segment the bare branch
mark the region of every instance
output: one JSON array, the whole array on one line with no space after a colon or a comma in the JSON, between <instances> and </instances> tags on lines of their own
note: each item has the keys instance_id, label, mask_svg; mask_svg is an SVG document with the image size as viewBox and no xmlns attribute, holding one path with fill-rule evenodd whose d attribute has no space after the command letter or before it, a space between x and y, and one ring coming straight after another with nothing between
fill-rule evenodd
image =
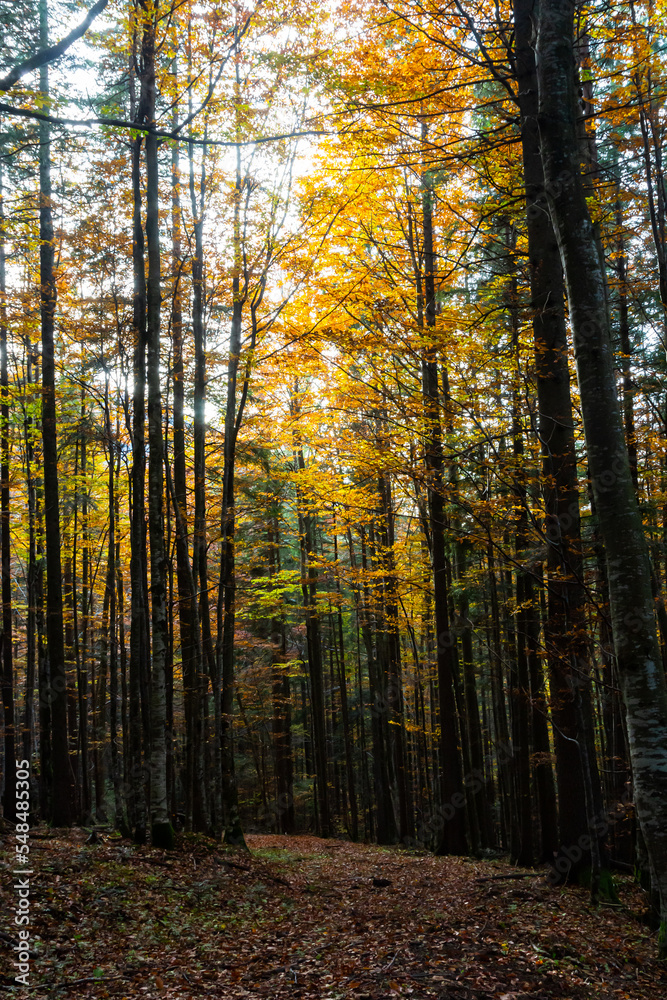
<instances>
[{"instance_id":1,"label":"bare branch","mask_svg":"<svg viewBox=\"0 0 667 1000\"><path fill-rule=\"evenodd\" d=\"M37 52L28 59L14 66L6 76L0 80L0 91L6 92L25 74L46 64L53 62L62 56L72 44L85 34L92 23L108 4L108 0L97 0L82 22L58 43Z\"/></svg>"},{"instance_id":2,"label":"bare branch","mask_svg":"<svg viewBox=\"0 0 667 1000\"><path fill-rule=\"evenodd\" d=\"M261 136L246 140L219 140L207 138L196 138L179 135L178 130L170 131L154 129L150 126L115 118L99 117L88 119L72 119L48 115L40 112L19 108L0 102L0 114L40 121L59 126L89 128L98 125L126 129L136 133L150 134L159 138L193 145L230 147L249 146L290 139L305 137L337 134L330 131L313 129L266 136Z\"/></svg>"}]
</instances>

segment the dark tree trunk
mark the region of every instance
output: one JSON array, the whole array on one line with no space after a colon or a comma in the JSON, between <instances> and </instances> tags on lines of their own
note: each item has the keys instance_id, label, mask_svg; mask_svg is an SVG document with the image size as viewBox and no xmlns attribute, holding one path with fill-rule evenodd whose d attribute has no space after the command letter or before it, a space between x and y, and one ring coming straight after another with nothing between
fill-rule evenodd
<instances>
[{"instance_id":1,"label":"dark tree trunk","mask_svg":"<svg viewBox=\"0 0 667 1000\"><path fill-rule=\"evenodd\" d=\"M491 604L491 630L492 638L490 654L490 664L492 709L495 737L494 747L497 763L500 813L501 843L506 850L509 846L510 834L513 820L517 813L513 792L512 777L512 759L513 749L510 744L508 719L504 685L500 617L497 582L493 546L489 541L488 552L488 564Z\"/></svg>"},{"instance_id":2,"label":"dark tree trunk","mask_svg":"<svg viewBox=\"0 0 667 1000\"><path fill-rule=\"evenodd\" d=\"M382 671L379 654L382 639L378 636L377 621L378 615L377 600L371 599L371 593L377 590L374 573L375 567L370 564L366 541L366 532L362 527L361 536L362 591L360 606L362 630L367 657L371 706L371 732L373 772L373 784L376 812L376 837L379 844L389 844L395 842L397 833L391 796L389 758L389 749L386 737L386 710Z\"/></svg>"},{"instance_id":3,"label":"dark tree trunk","mask_svg":"<svg viewBox=\"0 0 667 1000\"><path fill-rule=\"evenodd\" d=\"M400 841L411 839L414 833L414 820L409 771L406 756L403 691L396 571L394 551L394 517L390 476L383 472L378 479L378 522L379 528L378 549L378 561L383 571L382 610L382 630L384 655L383 672L384 700L392 767L397 795L397 822ZM384 440L380 447L388 449L388 442ZM380 434L385 437L383 429Z\"/></svg>"},{"instance_id":4,"label":"dark tree trunk","mask_svg":"<svg viewBox=\"0 0 667 1000\"><path fill-rule=\"evenodd\" d=\"M108 454L108 500L109 522L106 582L106 589L108 594L109 614L108 636L110 681L109 686L109 731L110 767L114 796L114 825L126 836L130 834L127 824L124 795L121 780L118 738L118 660L117 595L116 565L117 537L116 460L117 449L112 430L109 396L109 385L108 380L105 387L105 432Z\"/></svg>"},{"instance_id":5,"label":"dark tree trunk","mask_svg":"<svg viewBox=\"0 0 667 1000\"><path fill-rule=\"evenodd\" d=\"M574 436L574 417L571 400L562 270L557 240L546 209L544 169L540 155L536 61L531 45L534 11L531 0L514 0L516 54L527 216L539 424L546 517L548 614L545 630L549 666L559 808L559 835L561 846L567 848L588 835L585 785L579 743L587 734L579 732L576 693L581 694L583 717L592 731L590 683L586 644L577 465ZM542 854L553 852L552 832L546 829L554 810L549 775L541 774ZM585 864L590 852L583 851L575 869Z\"/></svg>"},{"instance_id":6,"label":"dark tree trunk","mask_svg":"<svg viewBox=\"0 0 667 1000\"><path fill-rule=\"evenodd\" d=\"M146 325L145 243L141 215L141 158L142 138L136 137L132 144L134 302L133 313L133 334L134 338L133 373L131 504L131 558L130 562L131 616L129 670L130 789L129 813L134 839L141 844L146 841L147 831L146 796L148 777L144 761L147 704L144 677L149 667L150 650L147 617L147 595L144 578L146 555L145 473L146 461L145 443ZM138 109L137 121L143 121L142 111Z\"/></svg>"},{"instance_id":7,"label":"dark tree trunk","mask_svg":"<svg viewBox=\"0 0 667 1000\"><path fill-rule=\"evenodd\" d=\"M513 489L516 505L515 549L518 566L516 573L516 654L512 658L516 665L511 670L512 737L517 815L516 829L517 837L510 854L513 863L526 867L533 863L533 834L531 784L531 723L530 657L537 655L535 627L534 591L531 573L522 564L526 558L528 545L528 512L527 475L521 412L521 387L514 382L512 400L512 438L514 465L513 476ZM507 298L512 330L512 347L516 361L517 380L522 370L519 340L518 286L513 256L516 245L516 234L508 226L506 245L510 271Z\"/></svg>"},{"instance_id":8,"label":"dark tree trunk","mask_svg":"<svg viewBox=\"0 0 667 1000\"><path fill-rule=\"evenodd\" d=\"M441 808L446 811L437 840L437 854L463 854L467 851L465 810L461 804L465 802L454 685L456 669L453 636L450 627L445 538L444 462L437 355L435 346L427 346L422 363L422 388L424 404L426 464L428 476L429 504L429 520L433 577L440 730L440 790ZM424 284L425 312L427 332L436 329L436 309L435 261L432 218L434 191L426 174L422 181L423 236L424 242ZM426 130L424 125L422 132L425 140Z\"/></svg>"},{"instance_id":9,"label":"dark tree trunk","mask_svg":"<svg viewBox=\"0 0 667 1000\"><path fill-rule=\"evenodd\" d=\"M86 822L90 816L91 802L90 797L88 727L88 689L87 666L88 644L89 606L89 548L87 491L85 491L82 506L83 534L81 608L81 641L79 641L78 621L75 616L75 641L77 652L77 686L79 706L79 741L81 786L80 793L81 815ZM81 473L84 484L87 470L87 443L84 433L81 438Z\"/></svg>"},{"instance_id":10,"label":"dark tree trunk","mask_svg":"<svg viewBox=\"0 0 667 1000\"><path fill-rule=\"evenodd\" d=\"M605 275L587 205L581 174L576 127L578 112L573 65L573 4L568 0L551 0L538 9L537 58L541 149L549 207L565 272L588 459L600 528L605 547L614 643L626 712L637 813L661 901L660 955L667 956L667 690L656 633L648 549L634 489L617 394L607 303Z\"/></svg>"},{"instance_id":11,"label":"dark tree trunk","mask_svg":"<svg viewBox=\"0 0 667 1000\"><path fill-rule=\"evenodd\" d=\"M32 471L33 459L33 434L32 419L25 410L24 417L25 468L28 509L28 533L27 606L26 639L26 684L23 723L23 758L31 760L34 747L35 726L34 713L34 694L37 674L36 669L37 646L36 642L37 598L37 502L35 484ZM32 362L29 352L26 363L26 381L28 388L32 381L31 374ZM45 745L49 743L49 726L43 735Z\"/></svg>"},{"instance_id":12,"label":"dark tree trunk","mask_svg":"<svg viewBox=\"0 0 667 1000\"><path fill-rule=\"evenodd\" d=\"M57 438L54 334L56 301L50 148L50 125L41 122L39 164L40 186L40 303L42 346L42 422L44 510L47 582L46 627L49 668L49 691L51 700L52 798L50 815L54 826L70 826L73 820L73 776L69 755L67 721L67 684L64 641ZM48 16L46 0L40 0L40 45L48 46ZM40 90L48 97L48 70L44 66L40 71Z\"/></svg>"},{"instance_id":13,"label":"dark tree trunk","mask_svg":"<svg viewBox=\"0 0 667 1000\"><path fill-rule=\"evenodd\" d=\"M183 680L186 736L185 743L185 829L203 832L208 828L203 781L202 711L201 700L201 667L195 654L200 638L194 634L198 626L192 601L191 579L192 571L189 554L188 533L186 458L185 450L183 328L181 283L181 226L179 145L175 143L172 152L172 306L171 323L173 352L173 470L174 501L179 507L180 528L177 524L177 542L176 546L178 603ZM178 124L176 111L172 123L174 129Z\"/></svg>"},{"instance_id":14,"label":"dark tree trunk","mask_svg":"<svg viewBox=\"0 0 667 1000\"><path fill-rule=\"evenodd\" d=\"M161 276L159 234L159 186L157 137L149 132L145 139L146 163L146 247L148 259L148 273L146 290L147 372L149 462L148 475L148 519L150 546L151 638L150 800L151 804L151 839L154 846L169 847L173 846L173 831L168 814L167 771L166 681L166 660L168 645L166 595L167 571L164 535L164 447L160 377L160 340ZM147 0L141 0L141 8L145 17L141 50L141 99L142 120L150 126L155 126L156 81L155 76L155 38L157 11Z\"/></svg>"},{"instance_id":15,"label":"dark tree trunk","mask_svg":"<svg viewBox=\"0 0 667 1000\"><path fill-rule=\"evenodd\" d=\"M241 226L241 205L245 182L242 175L240 146L236 147L236 176L233 224L234 252L232 287L233 301L226 389L223 486L222 493L219 590L217 611L218 631L216 647L217 679L221 685L221 693L214 689L214 698L220 697L220 752L225 841L246 848L238 806L238 794L235 773L233 734L235 623L236 576L234 544L236 527L235 483L236 445L247 395L248 377L247 370L237 410L237 387L241 350L243 312L248 292L247 275L243 274L244 260ZM238 37L235 55L236 93L240 92Z\"/></svg>"},{"instance_id":16,"label":"dark tree trunk","mask_svg":"<svg viewBox=\"0 0 667 1000\"><path fill-rule=\"evenodd\" d=\"M291 724L291 704L289 676L285 666L286 656L285 622L280 615L271 619L272 671L272 703L273 711L272 730L275 760L276 800L276 822L278 833L293 834L295 826ZM269 577L273 578L280 570L280 541L278 521L277 517L270 519L267 529L267 541Z\"/></svg>"},{"instance_id":17,"label":"dark tree trunk","mask_svg":"<svg viewBox=\"0 0 667 1000\"><path fill-rule=\"evenodd\" d=\"M11 542L10 531L9 392L7 353L8 328L6 306L5 225L3 175L0 163L0 515L2 602L2 695L4 730L4 781L3 814L6 819L16 822L16 740L13 665L12 622ZM26 753L26 758L31 764L30 756Z\"/></svg>"},{"instance_id":18,"label":"dark tree trunk","mask_svg":"<svg viewBox=\"0 0 667 1000\"><path fill-rule=\"evenodd\" d=\"M194 519L192 565L194 579L197 590L199 630L203 657L200 676L195 678L196 706L199 716L199 726L203 728L203 715L208 679L213 691L220 691L220 679L216 680L217 669L211 632L208 575L206 510L206 362L204 308L203 235L206 182L206 152L202 151L202 157L198 197L195 188L194 146L189 147L189 189L194 230L195 250L192 260L192 325L195 360L194 389ZM211 807L213 828L220 830L222 824L220 740L221 730L220 697L214 696L214 771L210 785L212 793ZM198 750L200 757L204 749L201 745Z\"/></svg>"},{"instance_id":19,"label":"dark tree trunk","mask_svg":"<svg viewBox=\"0 0 667 1000\"><path fill-rule=\"evenodd\" d=\"M24 758L29 759L35 731L33 700L36 672L38 691L39 757L39 791L40 813L43 818L48 817L51 787L51 714L49 690L48 661L44 652L43 545L42 493L39 478L33 472L33 468L38 465L35 449L37 434L29 409L24 414L24 432L26 463L26 480L28 499L29 539L27 639L26 658L26 697L24 719ZM36 385L36 378L32 369L37 367L38 355L27 341L26 382L28 387ZM29 390L31 400L34 395L33 390Z\"/></svg>"},{"instance_id":20,"label":"dark tree trunk","mask_svg":"<svg viewBox=\"0 0 667 1000\"><path fill-rule=\"evenodd\" d=\"M313 728L314 758L317 792L318 824L319 836L328 837L331 831L326 740L326 730L321 626L317 606L317 570L313 564L315 557L315 544L313 520L307 500L297 487L297 501L301 562L301 584L303 604L306 622L307 649ZM306 471L302 447L295 431L294 466L300 472ZM298 387L296 387L293 399L293 413L298 413Z\"/></svg>"},{"instance_id":21,"label":"dark tree trunk","mask_svg":"<svg viewBox=\"0 0 667 1000\"><path fill-rule=\"evenodd\" d=\"M353 752L353 741L349 716L344 639L342 604L338 604L337 615L338 641L340 650L338 664L338 677L341 694L341 712L343 727L345 751L346 784L350 813L350 836L353 841L357 841L359 836L358 810L355 782ZM337 593L342 601L342 591L338 564L339 554L336 527L334 522L334 562L337 568L335 576Z\"/></svg>"}]
</instances>

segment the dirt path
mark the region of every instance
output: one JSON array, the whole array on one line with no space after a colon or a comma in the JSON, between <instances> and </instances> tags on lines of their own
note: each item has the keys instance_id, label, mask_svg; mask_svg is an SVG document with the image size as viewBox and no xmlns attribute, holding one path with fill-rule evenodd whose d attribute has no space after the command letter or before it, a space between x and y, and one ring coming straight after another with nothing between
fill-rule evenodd
<instances>
[{"instance_id":1,"label":"dirt path","mask_svg":"<svg viewBox=\"0 0 667 1000\"><path fill-rule=\"evenodd\" d=\"M541 876L515 879L497 877L522 873L502 862L441 858L311 837L249 836L252 855L231 853L202 838L181 838L177 851L170 854L111 838L92 846L82 830L32 842L31 910L34 951L29 990L12 987L14 954L6 937L15 936L9 844L3 844L0 992L29 997L201 997L348 1000L382 1000L397 997L446 1000L519 1000L525 998L658 1000L667 994L667 971L653 960L655 941L626 908L603 907L591 912L584 890L554 888ZM621 885L621 896L630 910L642 904L631 882Z\"/></svg>"}]
</instances>

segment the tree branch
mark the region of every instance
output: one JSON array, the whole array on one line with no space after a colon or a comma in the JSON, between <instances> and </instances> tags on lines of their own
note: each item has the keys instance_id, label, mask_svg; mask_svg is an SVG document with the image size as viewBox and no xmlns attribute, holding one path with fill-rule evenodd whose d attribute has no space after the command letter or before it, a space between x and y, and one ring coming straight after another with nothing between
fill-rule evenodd
<instances>
[{"instance_id":1,"label":"tree branch","mask_svg":"<svg viewBox=\"0 0 667 1000\"><path fill-rule=\"evenodd\" d=\"M5 77L0 79L0 91L6 92L25 74L46 64L54 61L64 54L71 45L86 33L91 24L107 5L109 0L97 0L82 22L58 43L37 52L25 61L15 65Z\"/></svg>"},{"instance_id":2,"label":"tree branch","mask_svg":"<svg viewBox=\"0 0 667 1000\"><path fill-rule=\"evenodd\" d=\"M60 126L90 128L96 125L102 125L130 130L136 133L150 134L162 139L195 145L232 147L253 145L279 141L285 139L334 134L335 133L315 129L258 137L246 140L222 140L186 137L178 134L178 129L170 131L156 129L150 126L115 118L99 117L88 119L72 119L48 115L40 112L19 108L0 102L0 114L37 120Z\"/></svg>"}]
</instances>

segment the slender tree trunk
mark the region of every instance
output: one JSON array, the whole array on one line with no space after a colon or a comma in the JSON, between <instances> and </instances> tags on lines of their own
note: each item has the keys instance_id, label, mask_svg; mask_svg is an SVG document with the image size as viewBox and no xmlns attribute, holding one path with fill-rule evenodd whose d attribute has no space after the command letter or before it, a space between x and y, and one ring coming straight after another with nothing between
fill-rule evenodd
<instances>
[{"instance_id":1,"label":"slender tree trunk","mask_svg":"<svg viewBox=\"0 0 667 1000\"><path fill-rule=\"evenodd\" d=\"M125 803L121 779L118 740L118 660L116 559L117 545L117 508L115 475L116 461L116 449L112 429L109 396L109 384L107 379L105 387L105 434L108 452L108 466L107 471L109 523L106 579L109 607L109 624L108 633L110 678L109 729L110 767L114 796L114 824L125 836L129 835L125 812Z\"/></svg>"},{"instance_id":2,"label":"slender tree trunk","mask_svg":"<svg viewBox=\"0 0 667 1000\"><path fill-rule=\"evenodd\" d=\"M150 648L148 638L146 591L144 583L144 569L146 554L145 491L145 394L146 372L146 314L145 245L141 214L141 158L142 138L136 137L132 144L133 222L133 262L134 284L133 325L134 346L133 359L133 377L131 503L131 558L130 562L131 608L129 675L130 780L131 796L129 811L134 839L139 843L145 842L147 833L146 788L150 777L144 767L146 698L144 688L144 673L149 667ZM136 115L138 121L142 120L141 108Z\"/></svg>"},{"instance_id":3,"label":"slender tree trunk","mask_svg":"<svg viewBox=\"0 0 667 1000\"><path fill-rule=\"evenodd\" d=\"M272 705L273 709L272 730L275 759L276 803L276 818L278 832L289 834L294 832L295 824L291 722L291 702L289 677L285 664L287 657L284 619L282 615L271 618L272 672ZM280 542L278 518L272 516L267 527L268 572L271 580L280 571Z\"/></svg>"},{"instance_id":4,"label":"slender tree trunk","mask_svg":"<svg viewBox=\"0 0 667 1000\"><path fill-rule=\"evenodd\" d=\"M368 770L368 758L366 736L366 725L364 708L363 681L360 642L360 632L363 636L365 618L362 597L362 589L357 587L354 592L355 598L357 623L356 627L357 653L357 678L359 697L359 720L358 729L361 758L362 808L365 807L366 821L366 835L369 840L373 838L373 807ZM348 526L347 535L350 558L350 564L354 573L357 569L357 565L351 529ZM372 657L372 643L368 643L367 648Z\"/></svg>"},{"instance_id":5,"label":"slender tree trunk","mask_svg":"<svg viewBox=\"0 0 667 1000\"><path fill-rule=\"evenodd\" d=\"M9 418L9 391L7 353L8 328L6 305L5 227L3 173L0 163L0 515L2 602L2 695L4 730L4 781L3 814L6 819L16 822L16 740L14 694L12 627L12 591L11 568Z\"/></svg>"},{"instance_id":6,"label":"slender tree trunk","mask_svg":"<svg viewBox=\"0 0 667 1000\"><path fill-rule=\"evenodd\" d=\"M533 750L536 758L533 767L539 822L539 848L537 852L539 861L552 863L558 847L558 819L555 784L551 759L551 748L549 732L548 702L545 689L545 674L540 656L531 655L529 663L532 712ZM544 590L540 588L544 603Z\"/></svg>"},{"instance_id":7,"label":"slender tree trunk","mask_svg":"<svg viewBox=\"0 0 667 1000\"><path fill-rule=\"evenodd\" d=\"M146 295L148 426L149 452L148 485L148 512L150 551L151 622L152 626L150 754L151 786L151 838L154 846L173 847L173 832L168 813L167 775L166 660L168 645L166 595L167 572L164 533L164 448L160 378L160 327L161 293L159 227L159 199L158 148L156 136L149 133L145 137L146 165L146 245L148 260ZM157 9L149 0L142 0L143 30L141 54L141 102L144 122L155 127L155 36Z\"/></svg>"},{"instance_id":8,"label":"slender tree trunk","mask_svg":"<svg viewBox=\"0 0 667 1000\"><path fill-rule=\"evenodd\" d=\"M360 606L362 632L366 649L371 701L371 731L373 775L373 785L376 813L376 833L378 844L389 844L395 842L397 835L391 796L389 772L389 750L385 737L383 721L386 717L382 679L382 667L379 661L379 648L381 644L373 620L377 613L375 603L371 598L370 575L375 580L374 567L369 565L365 530L361 528L361 541L362 591Z\"/></svg>"},{"instance_id":9,"label":"slender tree trunk","mask_svg":"<svg viewBox=\"0 0 667 1000\"><path fill-rule=\"evenodd\" d=\"M378 523L380 527L378 543L379 547L378 560L383 572L383 631L385 655L384 672L384 701L387 714L389 745L398 801L397 813L399 838L403 841L411 839L414 833L414 822L412 798L409 791L409 775L406 756L403 688L398 609L398 598L394 549L393 512L390 477L383 471L378 478Z\"/></svg>"},{"instance_id":10,"label":"slender tree trunk","mask_svg":"<svg viewBox=\"0 0 667 1000\"><path fill-rule=\"evenodd\" d=\"M457 561L460 593L458 610L461 623L461 643L463 686L466 713L472 781L466 790L472 806L477 813L476 826L479 832L480 847L487 848L492 846L491 820L487 795L484 786L484 752L474 660L472 627L469 617L469 600L465 577L466 552L464 543L460 543ZM425 729L425 718L422 725Z\"/></svg>"},{"instance_id":11,"label":"slender tree trunk","mask_svg":"<svg viewBox=\"0 0 667 1000\"><path fill-rule=\"evenodd\" d=\"M444 466L437 356L435 346L427 346L422 363L422 374L425 426L426 463L429 479L429 520L434 588L434 606L440 723L440 788L441 808L446 811L438 838L437 854L463 854L467 851L465 811L458 803L465 800L463 785L454 685L456 668L449 616L445 539ZM422 201L424 240L424 284L426 331L434 331L436 323L435 259L432 222L434 193L427 174L422 179ZM426 139L426 125L422 129L422 139Z\"/></svg>"},{"instance_id":12,"label":"slender tree trunk","mask_svg":"<svg viewBox=\"0 0 667 1000\"><path fill-rule=\"evenodd\" d=\"M26 744L32 745L34 722L32 706L35 681L35 667L37 671L39 739L39 789L40 813L43 818L48 817L52 778L51 763L51 710L49 690L48 660L44 654L43 549L42 490L40 480L32 471L38 464L35 452L35 444L38 432L30 415L30 410L26 410L24 418L24 434L26 457L26 480L28 496L29 530L28 599L26 686L26 697L24 723L24 757L30 759ZM27 341L26 382L28 387L36 385L36 378L32 374L38 363L38 354ZM29 398L32 403L33 390L29 389Z\"/></svg>"},{"instance_id":13,"label":"slender tree trunk","mask_svg":"<svg viewBox=\"0 0 667 1000\"><path fill-rule=\"evenodd\" d=\"M192 571L189 554L188 535L186 458L185 450L183 328L181 282L181 218L179 150L176 142L172 150L172 267L173 273L172 306L173 384L174 413L173 420L173 480L176 502L179 506L182 539L177 533L176 549L179 623L184 695L186 737L185 744L185 823L188 830L204 831L209 827L204 805L203 769L201 765L203 754L201 725L202 718L199 668L196 663L194 630L196 626L190 583ZM172 123L175 128L178 124L176 109ZM174 74L176 77L176 64L174 60Z\"/></svg>"},{"instance_id":14,"label":"slender tree trunk","mask_svg":"<svg viewBox=\"0 0 667 1000\"><path fill-rule=\"evenodd\" d=\"M233 736L235 617L236 579L234 544L236 527L235 486L236 441L242 417L245 391L237 411L237 385L240 360L243 311L247 294L247 282L242 283L243 255L241 225L241 202L244 186L241 170L241 147L237 145L237 155L233 226L234 252L232 287L233 298L226 395L223 482L221 520L220 569L218 604L218 630L216 654L219 666L217 675L221 683L221 737L222 801L225 818L225 841L246 849L238 806L238 794L235 775ZM241 89L238 47L235 57L237 98Z\"/></svg>"},{"instance_id":15,"label":"slender tree trunk","mask_svg":"<svg viewBox=\"0 0 667 1000\"><path fill-rule=\"evenodd\" d=\"M33 449L32 444L32 421L26 411L24 417L25 472L28 508L28 550L26 648L26 682L23 724L23 757L31 761L34 748L35 725L34 714L34 695L36 680L36 662L37 646L36 642L37 596L37 549L36 532L37 528L35 483L32 472ZM26 381L29 388L31 381L31 361L28 355L26 370ZM48 743L48 726L44 738Z\"/></svg>"},{"instance_id":16,"label":"slender tree trunk","mask_svg":"<svg viewBox=\"0 0 667 1000\"><path fill-rule=\"evenodd\" d=\"M206 151L202 150L198 195L195 186L194 145L189 146L189 189L194 232L195 250L192 259L192 326L195 360L194 391L194 517L192 565L198 600L198 616L203 659L201 676L196 678L197 707L200 718L199 726L203 726L203 716L208 680L214 693L220 691L221 681L217 674L217 665L212 643L208 575L206 500L206 364L204 309L205 290L204 285L203 234L206 181ZM213 828L220 831L222 827L222 804L221 800L222 778L220 751L221 730L220 697L214 695L214 772L210 786L212 793L211 807ZM190 76L190 34L188 34L188 72ZM203 745L197 751L203 754Z\"/></svg>"},{"instance_id":17,"label":"slender tree trunk","mask_svg":"<svg viewBox=\"0 0 667 1000\"><path fill-rule=\"evenodd\" d=\"M352 735L349 716L343 622L342 607L342 590L340 577L338 539L334 522L334 554L336 589L339 596L339 602L337 610L337 618L338 638L340 653L338 664L339 681L341 694L341 712L343 727L345 750L345 757L347 792L350 810L350 836L353 841L357 841L359 836L358 810L355 784Z\"/></svg>"},{"instance_id":18,"label":"slender tree trunk","mask_svg":"<svg viewBox=\"0 0 667 1000\"><path fill-rule=\"evenodd\" d=\"M490 661L492 712L495 736L494 747L497 762L500 811L501 843L506 849L509 845L511 826L516 813L512 784L511 752L504 686L499 601L493 547L489 542L488 551L488 563L491 603L491 625L492 641L490 645Z\"/></svg>"},{"instance_id":19,"label":"slender tree trunk","mask_svg":"<svg viewBox=\"0 0 667 1000\"><path fill-rule=\"evenodd\" d=\"M297 507L298 513L301 562L301 586L306 625L308 666L309 670L314 749L314 759L317 788L318 828L320 837L329 837L331 829L326 742L326 729L321 628L317 607L317 571L313 564L315 545L313 519L308 510L307 500L297 487ZM294 455L294 466L302 473L306 470L302 447L295 430ZM293 413L298 414L298 385L293 396Z\"/></svg>"},{"instance_id":20,"label":"slender tree trunk","mask_svg":"<svg viewBox=\"0 0 667 1000\"><path fill-rule=\"evenodd\" d=\"M57 437L54 333L56 301L50 148L50 126L45 122L40 124L40 302L42 345L42 418L44 509L46 544L47 592L46 626L50 681L52 739L53 795L51 817L54 826L70 826L73 820L73 776L69 756L67 722L67 683L64 645ZM40 43L43 49L48 43L48 14L46 0L40 0ZM48 97L48 70L45 65L40 71L40 90Z\"/></svg>"},{"instance_id":21,"label":"slender tree trunk","mask_svg":"<svg viewBox=\"0 0 667 1000\"><path fill-rule=\"evenodd\" d=\"M88 730L88 687L87 668L88 646L89 604L89 565L90 557L89 546L87 490L84 490L82 510L83 532L81 607L81 641L79 641L79 624L75 618L75 640L77 651L77 687L79 706L79 742L81 787L80 792L81 816L87 820L90 814L91 802L90 798ZM87 444L84 433L81 438L81 472L82 480L85 485L87 472ZM83 388L82 390L82 417L83 415Z\"/></svg>"},{"instance_id":22,"label":"slender tree trunk","mask_svg":"<svg viewBox=\"0 0 667 1000\"><path fill-rule=\"evenodd\" d=\"M534 590L531 573L523 567L529 542L528 533L528 509L527 476L521 413L521 388L515 380L512 396L512 439L514 463L513 486L517 510L515 536L516 555L519 566L516 572L516 655L512 657L516 665L511 671L512 736L517 816L516 828L518 840L511 850L511 860L516 864L526 867L533 863L533 831L531 789L530 672L530 657L536 654L534 628ZM507 298L512 330L512 343L518 380L522 369L520 351L517 277L513 257L516 246L516 234L508 226L506 245L510 270Z\"/></svg>"}]
</instances>

